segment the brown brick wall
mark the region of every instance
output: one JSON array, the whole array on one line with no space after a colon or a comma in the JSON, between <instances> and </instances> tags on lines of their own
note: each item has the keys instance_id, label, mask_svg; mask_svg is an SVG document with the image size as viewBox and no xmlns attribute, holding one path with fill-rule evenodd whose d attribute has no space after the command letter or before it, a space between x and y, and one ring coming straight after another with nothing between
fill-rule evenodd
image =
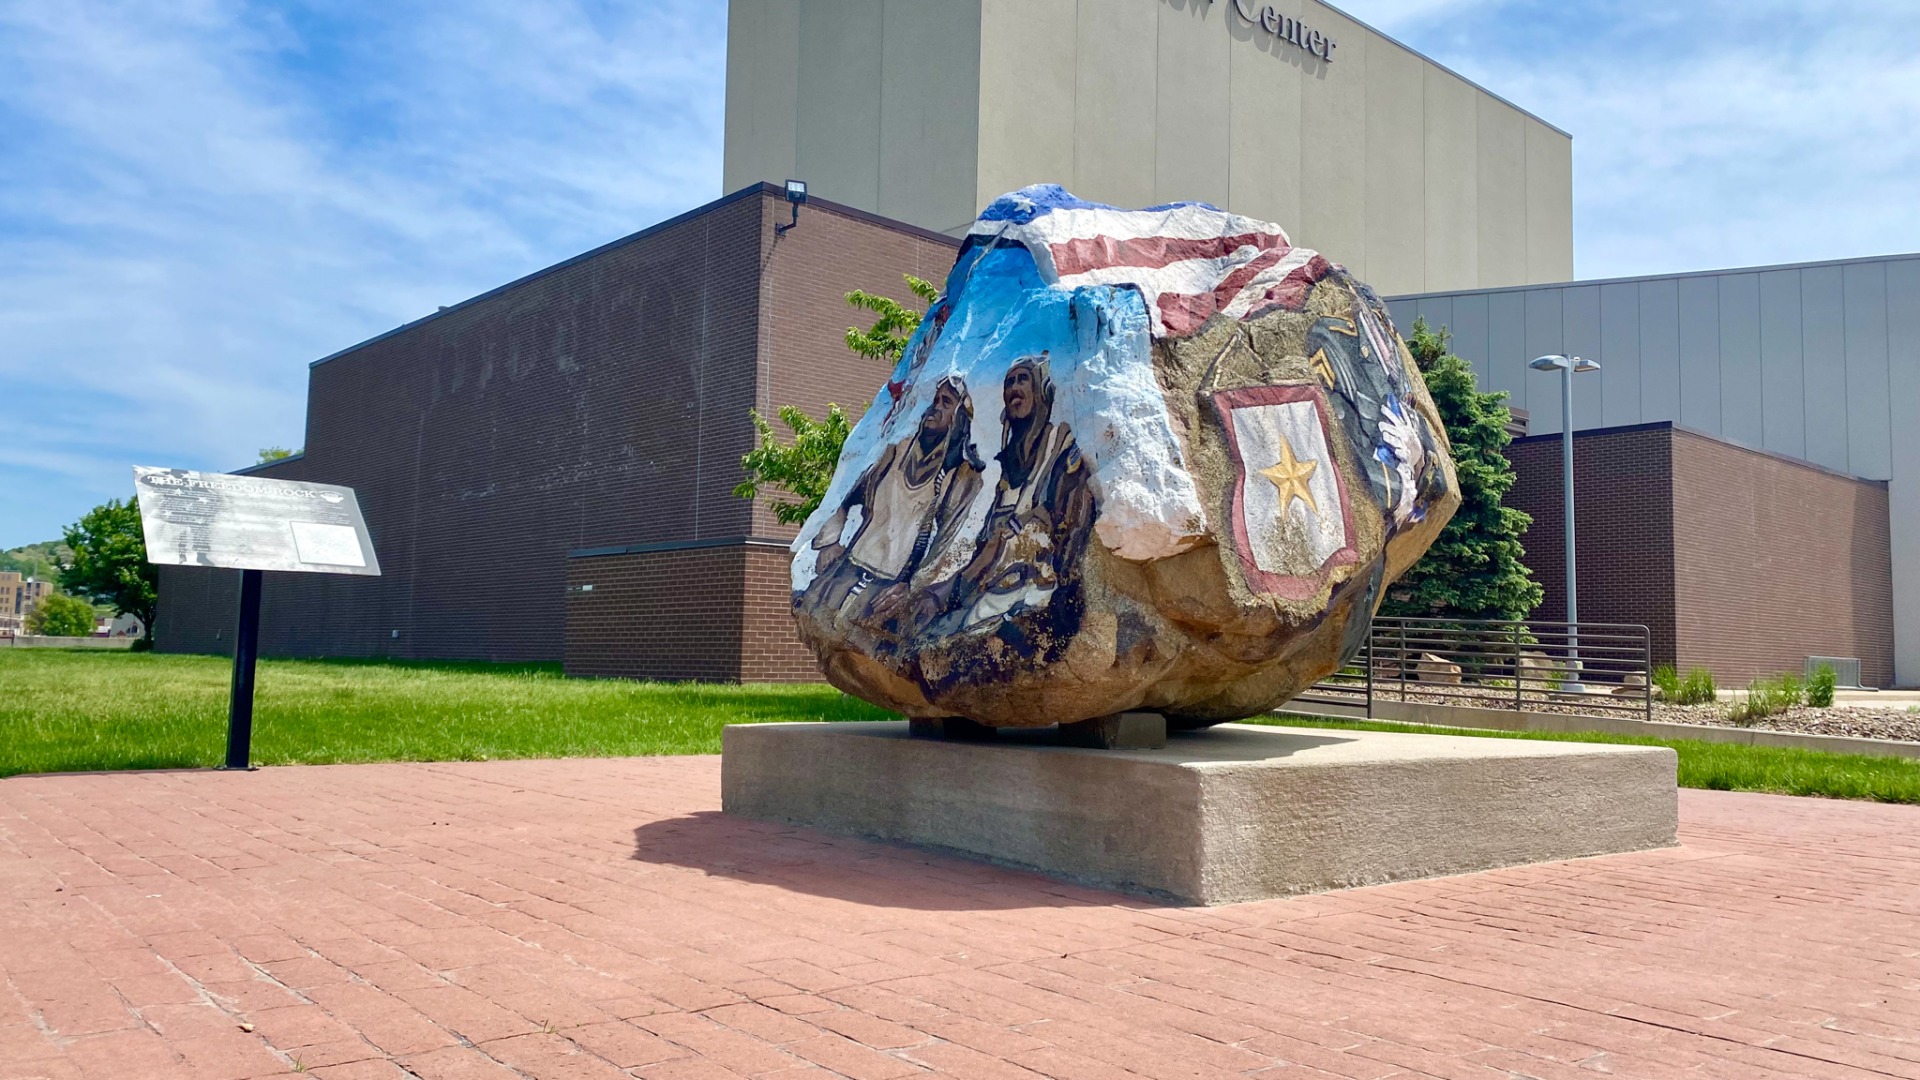
<instances>
[{"instance_id":1,"label":"brown brick wall","mask_svg":"<svg viewBox=\"0 0 1920 1080\"><path fill-rule=\"evenodd\" d=\"M1889 511L1886 486L1744 448L1688 431L1674 432L1677 609L1681 660L1709 667L1723 686L1743 684L1754 677L1801 671L1809 654L1861 658L1863 683L1883 687L1892 683L1893 638Z\"/></svg>"},{"instance_id":2,"label":"brown brick wall","mask_svg":"<svg viewBox=\"0 0 1920 1080\"><path fill-rule=\"evenodd\" d=\"M737 598L744 577L744 546L731 546L570 558L567 563L565 671L576 676L733 681L739 680L743 620Z\"/></svg>"},{"instance_id":3,"label":"brown brick wall","mask_svg":"<svg viewBox=\"0 0 1920 1080\"><path fill-rule=\"evenodd\" d=\"M904 296L903 271L938 279L952 260L953 240L817 201L803 210L799 227L776 239L773 225L788 218L780 195L751 189L345 351L311 369L305 456L271 467L271 474L356 487L385 574L378 579L268 574L263 605L262 650L270 655L335 655L504 660L561 660L568 644L568 554L581 549L791 534L766 508L733 497L741 457L753 443L748 410L793 402L818 416L829 399L860 407L887 373L847 352L841 338L855 319L841 297L852 287ZM640 629L607 632L659 653L631 664L663 678L816 678L793 636L784 587L784 553L769 549L741 555L729 592L705 597L709 609L732 605L733 638L718 637L714 611L688 612L664 597L662 624L688 628L682 646ZM230 651L233 573L169 567L163 571L157 634L163 650ZM582 668L612 665L605 656L580 661ZM575 647L599 649L574 633Z\"/></svg>"},{"instance_id":4,"label":"brown brick wall","mask_svg":"<svg viewBox=\"0 0 1920 1080\"><path fill-rule=\"evenodd\" d=\"M856 356L844 344L848 327L871 325L873 316L847 306L844 295L855 288L917 305L901 275L910 274L942 285L954 259L957 242L942 235L880 223L863 217L809 205L801 211L800 225L775 239L772 224L788 220L780 203L771 203L769 217L763 304L761 408L769 417L779 405L794 404L815 418L823 416L829 403L838 403L855 422L890 375L885 365ZM797 528L777 523L769 506L756 507L753 535L788 538Z\"/></svg>"},{"instance_id":5,"label":"brown brick wall","mask_svg":"<svg viewBox=\"0 0 1920 1080\"><path fill-rule=\"evenodd\" d=\"M357 490L385 575L379 578L268 575L261 648L272 654L368 655L525 661L562 659L564 559L574 548L745 534L751 509L729 493L752 432L745 416L753 401L758 255L764 198L748 196L725 202L477 298L318 364L311 370L306 454L275 474L349 485ZM176 633L161 647L205 651L216 645L201 634Z\"/></svg>"},{"instance_id":6,"label":"brown brick wall","mask_svg":"<svg viewBox=\"0 0 1920 1080\"><path fill-rule=\"evenodd\" d=\"M817 682L822 678L814 655L801 643L791 611L789 556L784 548L753 547L747 549L744 558L741 680L749 682Z\"/></svg>"},{"instance_id":7,"label":"brown brick wall","mask_svg":"<svg viewBox=\"0 0 1920 1080\"><path fill-rule=\"evenodd\" d=\"M1670 430L1659 425L1583 434L1576 437L1575 470L1577 562L1580 618L1584 622L1636 624L1648 627L1654 663L1672 663L1677 643L1673 581L1674 535ZM1564 621L1566 613L1561 440L1557 435L1517 440L1507 448L1517 479L1505 502L1534 518L1523 538L1525 561L1545 593L1534 618Z\"/></svg>"},{"instance_id":8,"label":"brown brick wall","mask_svg":"<svg viewBox=\"0 0 1920 1080\"><path fill-rule=\"evenodd\" d=\"M1723 686L1738 686L1757 676L1802 670L1807 655L1858 656L1868 685L1888 685L1892 676L1891 565L1886 487L1662 423L1580 433L1574 439L1581 621L1639 623L1649 626L1654 662L1707 667ZM1508 449L1518 480L1507 502L1535 517L1524 539L1527 563L1546 590L1537 618L1559 620L1565 613L1560 439L1553 434L1517 441Z\"/></svg>"},{"instance_id":9,"label":"brown brick wall","mask_svg":"<svg viewBox=\"0 0 1920 1080\"><path fill-rule=\"evenodd\" d=\"M714 547L577 556L568 560L565 671L576 676L761 682L818 681L819 673L812 656L800 643L790 612L786 549L767 541L743 541Z\"/></svg>"},{"instance_id":10,"label":"brown brick wall","mask_svg":"<svg viewBox=\"0 0 1920 1080\"><path fill-rule=\"evenodd\" d=\"M613 626L588 615L573 631L565 585L570 551L791 534L765 506L732 498L741 456L754 444L746 411L794 403L819 416L829 399L859 410L886 377L878 365L847 353L842 334L856 320L842 296L853 287L904 297L900 272L939 278L952 260L953 240L819 202L802 209L800 228L775 238L788 209L778 194L751 189L416 322L315 365L308 382L306 454L268 469L277 477L344 483L357 489L384 573L379 579L269 574L261 615L261 649L272 655L363 655L556 662L569 647L587 651L569 669L697 678L815 678L814 667L793 636L781 550L675 555L705 568L732 565L732 584L693 610L679 597L622 585L661 604L657 626ZM157 639L164 651L228 651L232 646L233 573L170 566L162 572ZM627 605L628 620L647 621L646 605ZM659 552L631 563L675 565ZM644 653L619 662L616 647Z\"/></svg>"}]
</instances>

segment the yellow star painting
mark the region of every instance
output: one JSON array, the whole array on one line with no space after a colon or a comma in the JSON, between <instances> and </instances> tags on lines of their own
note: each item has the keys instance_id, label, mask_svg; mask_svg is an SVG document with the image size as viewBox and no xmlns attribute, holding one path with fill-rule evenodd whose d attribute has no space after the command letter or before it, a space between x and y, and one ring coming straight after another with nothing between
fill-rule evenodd
<instances>
[{"instance_id":1,"label":"yellow star painting","mask_svg":"<svg viewBox=\"0 0 1920 1080\"><path fill-rule=\"evenodd\" d=\"M1258 471L1276 486L1282 514L1286 512L1295 497L1303 500L1311 512L1317 514L1318 508L1308 483L1318 466L1318 461L1297 459L1290 441L1283 435L1280 439L1280 457L1276 465Z\"/></svg>"}]
</instances>

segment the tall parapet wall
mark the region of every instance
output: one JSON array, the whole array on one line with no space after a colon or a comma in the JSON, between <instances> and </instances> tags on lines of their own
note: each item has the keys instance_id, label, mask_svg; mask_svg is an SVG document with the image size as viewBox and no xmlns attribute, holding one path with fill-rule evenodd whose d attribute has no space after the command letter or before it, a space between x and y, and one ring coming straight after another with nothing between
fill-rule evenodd
<instances>
[{"instance_id":1,"label":"tall parapet wall","mask_svg":"<svg viewBox=\"0 0 1920 1080\"><path fill-rule=\"evenodd\" d=\"M762 180L805 179L820 196L957 236L995 195L1035 183L1056 182L1091 200L1132 208L1193 199L1285 225L1299 244L1340 253L1345 266L1386 294L1496 287L1572 278L1571 136L1318 0L1112 0L1098 4L1046 0L730 0L724 177L728 190Z\"/></svg>"}]
</instances>

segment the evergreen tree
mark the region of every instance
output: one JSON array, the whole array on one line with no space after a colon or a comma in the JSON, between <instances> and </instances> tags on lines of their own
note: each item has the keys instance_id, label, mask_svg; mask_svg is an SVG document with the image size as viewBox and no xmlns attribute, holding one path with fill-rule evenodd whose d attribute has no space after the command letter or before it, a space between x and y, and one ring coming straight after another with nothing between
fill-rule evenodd
<instances>
[{"instance_id":1,"label":"evergreen tree","mask_svg":"<svg viewBox=\"0 0 1920 1080\"><path fill-rule=\"evenodd\" d=\"M1512 438L1505 429L1510 417L1504 392L1480 393L1470 364L1451 353L1449 335L1418 318L1406 340L1447 430L1462 496L1461 506L1424 556L1389 588L1379 613L1385 616L1525 620L1542 599L1542 590L1522 561L1521 537L1531 522L1530 515L1502 504L1516 477L1503 452Z\"/></svg>"},{"instance_id":2,"label":"evergreen tree","mask_svg":"<svg viewBox=\"0 0 1920 1080\"><path fill-rule=\"evenodd\" d=\"M853 422L838 404L829 404L825 418L817 421L794 405L780 406L777 412L790 434L783 440L757 409L749 414L758 434L758 445L741 459L746 477L734 490L736 497L755 499L764 485L795 497L771 502L777 521L790 524L802 523L823 500ZM850 326L845 335L846 346L857 354L880 362L887 372L897 363L923 314L889 297L853 290L844 297L850 306L875 313L876 321L865 330ZM939 296L937 285L910 275L903 275L912 293L929 306Z\"/></svg>"}]
</instances>

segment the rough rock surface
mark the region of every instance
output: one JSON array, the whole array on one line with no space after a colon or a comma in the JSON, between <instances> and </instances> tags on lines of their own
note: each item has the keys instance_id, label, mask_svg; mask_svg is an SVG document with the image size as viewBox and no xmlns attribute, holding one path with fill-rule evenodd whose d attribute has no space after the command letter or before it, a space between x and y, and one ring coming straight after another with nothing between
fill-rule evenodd
<instances>
[{"instance_id":1,"label":"rough rock surface","mask_svg":"<svg viewBox=\"0 0 1920 1080\"><path fill-rule=\"evenodd\" d=\"M1046 726L1136 709L1162 710L1177 725L1196 726L1254 715L1284 702L1356 653L1385 585L1420 557L1459 502L1443 428L1414 365L1373 291L1315 252L1292 246L1280 227L1191 203L1131 212L1087 203L1054 186L1035 186L997 199L973 226L937 301L847 443L827 496L793 543L793 599L802 635L836 687L914 717L962 716L993 726Z\"/></svg>"}]
</instances>

